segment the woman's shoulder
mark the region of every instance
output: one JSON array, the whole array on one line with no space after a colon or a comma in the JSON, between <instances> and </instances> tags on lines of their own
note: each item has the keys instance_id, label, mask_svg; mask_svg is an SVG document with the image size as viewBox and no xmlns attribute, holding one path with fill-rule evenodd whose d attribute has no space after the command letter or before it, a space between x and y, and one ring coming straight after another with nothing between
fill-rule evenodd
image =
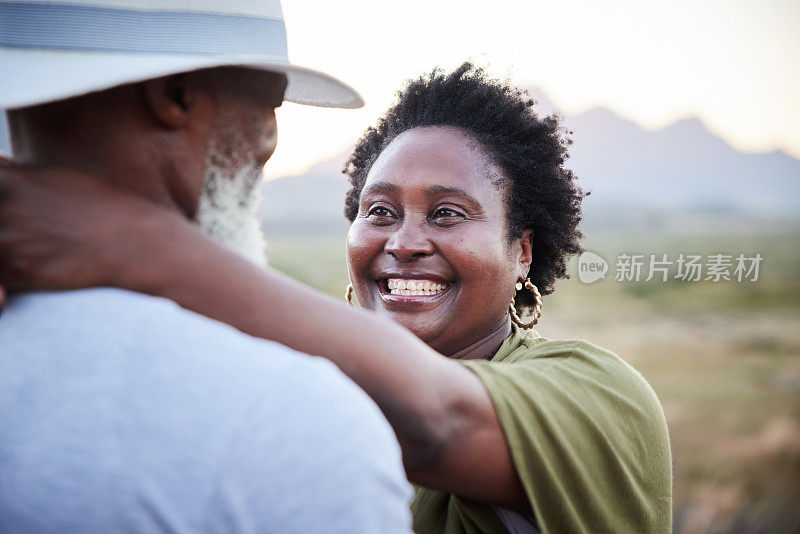
<instances>
[{"instance_id":1,"label":"woman's shoulder","mask_svg":"<svg viewBox=\"0 0 800 534\"><path fill-rule=\"evenodd\" d=\"M641 374L612 351L582 339L548 339L535 332L515 330L493 360L463 362L481 379L494 404L516 467L543 530L586 531L585 517L599 521L591 530L627 532L668 532L671 513L671 459L668 433L663 411L655 393Z\"/></svg>"},{"instance_id":2,"label":"woman's shoulder","mask_svg":"<svg viewBox=\"0 0 800 534\"><path fill-rule=\"evenodd\" d=\"M606 373L615 370L625 373L632 373L638 377L642 376L621 357L610 350L584 339L552 339L544 337L534 330L522 330L515 326L510 337L506 341L492 360L492 362L514 363L535 362L539 365L549 367L563 365L569 366L578 365L587 365L596 367L598 371Z\"/></svg>"},{"instance_id":3,"label":"woman's shoulder","mask_svg":"<svg viewBox=\"0 0 800 534\"><path fill-rule=\"evenodd\" d=\"M617 354L608 349L583 339L549 339L532 330L514 329L508 346L504 345L491 362L508 367L508 375L524 381L526 377L537 383L543 380L555 384L578 396L588 394L597 402L598 396L611 397L626 397L628 405L632 402L652 414L663 417L662 407L654 391L644 376Z\"/></svg>"}]
</instances>

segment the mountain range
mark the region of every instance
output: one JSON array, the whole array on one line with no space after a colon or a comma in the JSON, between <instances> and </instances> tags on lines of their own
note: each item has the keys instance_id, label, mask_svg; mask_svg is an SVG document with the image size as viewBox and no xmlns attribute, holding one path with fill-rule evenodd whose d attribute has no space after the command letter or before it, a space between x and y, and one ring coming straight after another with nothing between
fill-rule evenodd
<instances>
[{"instance_id":1,"label":"mountain range","mask_svg":"<svg viewBox=\"0 0 800 534\"><path fill-rule=\"evenodd\" d=\"M756 154L740 152L710 132L698 118L679 120L659 130L647 130L605 108L598 107L573 116L561 114L573 140L568 165L577 175L582 188L592 193L584 202L587 213L617 211L642 212L675 211L720 213L767 216L800 215L800 161L780 151ZM347 188L346 177L340 172L347 155L347 150L340 155L320 162L301 175L276 179L262 184L263 199L261 211L266 226L293 224L302 226L341 223L343 198ZM540 91L531 90L541 113L558 111Z\"/></svg>"},{"instance_id":2,"label":"mountain range","mask_svg":"<svg viewBox=\"0 0 800 534\"><path fill-rule=\"evenodd\" d=\"M573 140L568 165L577 175L581 186L592 194L583 203L588 220L597 211L607 220L609 213L646 213L669 211L703 212L767 216L800 216L800 160L780 151L755 154L738 151L710 132L698 118L679 120L659 130L647 130L605 108L598 107L573 116L561 114ZM338 227L343 224L342 205L348 182L340 171L349 151L345 151L336 157L320 161L302 175L275 179L262 184L262 203L260 214L267 226L283 226ZM537 100L540 113L560 112L545 95L534 89L529 92ZM0 117L0 150L8 150L8 136L3 113Z\"/></svg>"}]
</instances>

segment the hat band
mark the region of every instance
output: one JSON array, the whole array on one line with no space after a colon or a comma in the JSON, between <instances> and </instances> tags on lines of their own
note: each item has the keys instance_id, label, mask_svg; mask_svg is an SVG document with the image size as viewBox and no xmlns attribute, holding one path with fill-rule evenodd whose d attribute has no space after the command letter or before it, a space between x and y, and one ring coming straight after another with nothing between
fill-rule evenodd
<instances>
[{"instance_id":1,"label":"hat band","mask_svg":"<svg viewBox=\"0 0 800 534\"><path fill-rule=\"evenodd\" d=\"M0 3L0 46L34 49L124 53L185 54L220 56L242 56L288 63L285 26L282 20L223 14L188 12L146 11L102 8L94 6L30 3Z\"/></svg>"}]
</instances>

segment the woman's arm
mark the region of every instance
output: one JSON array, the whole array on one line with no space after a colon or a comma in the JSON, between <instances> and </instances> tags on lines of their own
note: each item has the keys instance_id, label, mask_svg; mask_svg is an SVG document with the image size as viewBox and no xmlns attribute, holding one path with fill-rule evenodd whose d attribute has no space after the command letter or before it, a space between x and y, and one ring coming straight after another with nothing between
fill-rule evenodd
<instances>
[{"instance_id":1,"label":"woman's arm","mask_svg":"<svg viewBox=\"0 0 800 534\"><path fill-rule=\"evenodd\" d=\"M476 376L461 365L438 354L402 327L328 297L271 270L263 270L210 240L194 226L175 219L151 226L159 229L159 251L149 250L149 269L125 269L125 278L116 285L145 290L149 293L167 297L194 311L225 322L251 335L274 340L303 352L322 356L334 362L376 401L393 427L401 444L407 473L413 482L489 503L524 509L527 502L513 466L504 436L488 394ZM143 239L139 233L139 245L152 249L152 241Z\"/></svg>"},{"instance_id":2,"label":"woman's arm","mask_svg":"<svg viewBox=\"0 0 800 534\"><path fill-rule=\"evenodd\" d=\"M322 356L334 362L378 403L399 439L408 476L415 483L487 503L525 510L528 505L490 398L479 379L463 366L438 354L404 328L326 296L271 270L264 270L221 247L178 214L121 193L85 175L75 173L0 169L0 219L0 278L0 282L10 285L64 288L109 285L166 297L186 308L227 323L253 336L274 340L305 353Z\"/></svg>"}]
</instances>

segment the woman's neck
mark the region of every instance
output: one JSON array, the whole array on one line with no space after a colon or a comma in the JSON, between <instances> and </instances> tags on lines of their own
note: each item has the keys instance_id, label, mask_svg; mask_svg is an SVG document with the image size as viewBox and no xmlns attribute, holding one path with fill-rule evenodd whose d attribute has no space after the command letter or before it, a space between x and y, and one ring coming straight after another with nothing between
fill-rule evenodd
<instances>
[{"instance_id":1,"label":"woman's neck","mask_svg":"<svg viewBox=\"0 0 800 534\"><path fill-rule=\"evenodd\" d=\"M511 334L511 324L510 319L501 327L467 347L450 356L450 358L463 360L478 359L491 359L503 343Z\"/></svg>"}]
</instances>

